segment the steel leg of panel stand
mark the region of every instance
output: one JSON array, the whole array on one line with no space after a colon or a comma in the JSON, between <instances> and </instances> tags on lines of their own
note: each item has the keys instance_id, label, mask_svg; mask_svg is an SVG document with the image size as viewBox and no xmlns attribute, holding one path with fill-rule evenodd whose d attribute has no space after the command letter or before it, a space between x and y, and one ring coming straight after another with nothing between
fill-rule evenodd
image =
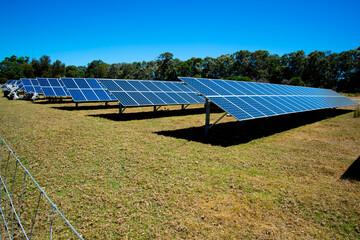
<instances>
[{"instance_id":1,"label":"steel leg of panel stand","mask_svg":"<svg viewBox=\"0 0 360 240\"><path fill-rule=\"evenodd\" d=\"M127 107L123 107L119 102L119 115L121 116L125 110L126 108Z\"/></svg>"},{"instance_id":2,"label":"steel leg of panel stand","mask_svg":"<svg viewBox=\"0 0 360 240\"><path fill-rule=\"evenodd\" d=\"M210 119L210 103L208 99L206 99L205 106L206 113L205 126L205 136L209 135L208 134Z\"/></svg>"},{"instance_id":3,"label":"steel leg of panel stand","mask_svg":"<svg viewBox=\"0 0 360 240\"><path fill-rule=\"evenodd\" d=\"M154 112L157 112L160 108L161 106L156 107L158 106L154 106Z\"/></svg>"}]
</instances>

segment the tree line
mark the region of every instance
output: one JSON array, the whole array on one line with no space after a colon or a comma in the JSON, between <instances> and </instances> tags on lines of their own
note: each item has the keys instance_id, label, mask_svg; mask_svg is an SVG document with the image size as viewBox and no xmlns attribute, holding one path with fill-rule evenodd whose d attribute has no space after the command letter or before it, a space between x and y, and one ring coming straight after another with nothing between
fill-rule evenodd
<instances>
[{"instance_id":1,"label":"tree line","mask_svg":"<svg viewBox=\"0 0 360 240\"><path fill-rule=\"evenodd\" d=\"M159 55L156 60L128 63L124 62L109 64L96 59L85 66L66 65L59 60L52 62L49 56L45 55L38 59L34 58L30 61L30 57L19 57L15 56L7 57L0 63L0 82L3 83L10 79L30 78L39 77L56 78L60 77L93 78L134 79L178 81L177 76L182 76L249 81L255 81L286 84L327 88L342 92L360 92L360 48L338 53L329 51L314 51L307 55L302 50L282 55L272 54L264 50L258 50L253 52L242 50L232 54L222 55L218 57L192 58L184 61L174 58L174 54L167 52Z\"/></svg>"}]
</instances>

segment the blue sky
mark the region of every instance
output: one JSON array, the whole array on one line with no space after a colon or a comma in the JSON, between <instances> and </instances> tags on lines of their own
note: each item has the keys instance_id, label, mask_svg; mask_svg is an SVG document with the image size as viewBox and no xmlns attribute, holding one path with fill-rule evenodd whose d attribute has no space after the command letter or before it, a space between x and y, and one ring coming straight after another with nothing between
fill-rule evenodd
<instances>
[{"instance_id":1,"label":"blue sky","mask_svg":"<svg viewBox=\"0 0 360 240\"><path fill-rule=\"evenodd\" d=\"M263 0L245 1L213 0L181 1L141 1L115 1L105 0L99 1L65 0L61 1L17 0L0 0L0 60L12 55L38 58L45 54L50 56L53 61L59 59L67 65L86 65L93 60L100 59L108 63L143 61L155 60L161 53L170 52L177 58L184 60L194 57L214 57L242 50L267 50L272 54L283 54L303 49L307 54L315 50L339 52L360 47L360 0L325 1L309 0L267 1Z\"/></svg>"}]
</instances>

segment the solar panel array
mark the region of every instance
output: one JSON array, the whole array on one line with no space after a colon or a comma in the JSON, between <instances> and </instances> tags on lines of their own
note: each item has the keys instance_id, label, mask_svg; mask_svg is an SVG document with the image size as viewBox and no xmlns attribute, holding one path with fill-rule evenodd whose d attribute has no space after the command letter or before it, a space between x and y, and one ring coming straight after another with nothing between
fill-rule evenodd
<instances>
[{"instance_id":1,"label":"solar panel array","mask_svg":"<svg viewBox=\"0 0 360 240\"><path fill-rule=\"evenodd\" d=\"M74 101L74 102L78 102L101 101L115 101L116 99L115 97L110 95L99 83L96 79L92 79L88 78L89 79L81 78L61 78L61 79L69 93Z\"/></svg>"},{"instance_id":2,"label":"solar panel array","mask_svg":"<svg viewBox=\"0 0 360 240\"><path fill-rule=\"evenodd\" d=\"M214 103L237 119L241 120L265 117L291 113L353 105L359 104L329 89L323 89L273 84L250 82L245 82L224 80L204 79L180 77L181 80L196 90Z\"/></svg>"},{"instance_id":3,"label":"solar panel array","mask_svg":"<svg viewBox=\"0 0 360 240\"><path fill-rule=\"evenodd\" d=\"M188 104L204 103L205 101L204 97L200 97L195 91L179 82L161 81L137 80L102 79L98 79L102 85L109 90L112 95L119 101L122 106L146 106Z\"/></svg>"},{"instance_id":4,"label":"solar panel array","mask_svg":"<svg viewBox=\"0 0 360 240\"><path fill-rule=\"evenodd\" d=\"M25 89L25 91L29 93L29 92L33 92L34 94L35 90L37 93L43 93L43 90L41 88L37 79L21 79L21 81Z\"/></svg>"},{"instance_id":5,"label":"solar panel array","mask_svg":"<svg viewBox=\"0 0 360 240\"><path fill-rule=\"evenodd\" d=\"M43 91L44 95L47 97L64 97L69 96L69 95L66 90L63 86L59 79L53 78L37 78L38 81L40 86Z\"/></svg>"},{"instance_id":6,"label":"solar panel array","mask_svg":"<svg viewBox=\"0 0 360 240\"><path fill-rule=\"evenodd\" d=\"M25 90L24 86L21 81L22 80L15 80L16 82L15 83L19 88L20 92L21 91Z\"/></svg>"},{"instance_id":7,"label":"solar panel array","mask_svg":"<svg viewBox=\"0 0 360 240\"><path fill-rule=\"evenodd\" d=\"M12 84L16 83L16 80L8 80L6 83L1 86L1 88L5 88L7 86L5 85Z\"/></svg>"}]
</instances>

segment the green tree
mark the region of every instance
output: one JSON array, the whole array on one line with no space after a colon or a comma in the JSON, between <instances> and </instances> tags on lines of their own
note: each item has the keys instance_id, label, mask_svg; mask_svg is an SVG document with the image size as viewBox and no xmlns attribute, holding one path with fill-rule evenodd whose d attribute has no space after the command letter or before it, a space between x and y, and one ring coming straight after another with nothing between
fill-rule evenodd
<instances>
[{"instance_id":1,"label":"green tree","mask_svg":"<svg viewBox=\"0 0 360 240\"><path fill-rule=\"evenodd\" d=\"M77 67L74 65L70 65L65 67L65 75L66 77L83 78L85 77L86 68L87 67L82 67L85 68L85 69L81 69L81 67Z\"/></svg>"},{"instance_id":2,"label":"green tree","mask_svg":"<svg viewBox=\"0 0 360 240\"><path fill-rule=\"evenodd\" d=\"M288 54L284 54L281 58L281 64L283 67L283 78L288 79L290 79L294 77L300 77L303 75L305 67L306 59L305 51L301 50L300 51L294 52Z\"/></svg>"},{"instance_id":3,"label":"green tree","mask_svg":"<svg viewBox=\"0 0 360 240\"><path fill-rule=\"evenodd\" d=\"M23 73L25 78L33 78L35 77L34 72L34 70L32 64L28 63L24 63L23 65L22 63Z\"/></svg>"},{"instance_id":4,"label":"green tree","mask_svg":"<svg viewBox=\"0 0 360 240\"><path fill-rule=\"evenodd\" d=\"M18 58L14 55L10 57L6 57L3 61L0 62L0 78L7 81L7 80L12 79L20 79L20 78L24 77L23 69L22 64L26 63L27 60L28 62L28 57L27 59L22 57Z\"/></svg>"},{"instance_id":5,"label":"green tree","mask_svg":"<svg viewBox=\"0 0 360 240\"><path fill-rule=\"evenodd\" d=\"M109 64L105 63L101 60L95 60L90 63L89 63L87 68L86 77L91 78L103 78L106 76L106 72L109 66Z\"/></svg>"},{"instance_id":6,"label":"green tree","mask_svg":"<svg viewBox=\"0 0 360 240\"><path fill-rule=\"evenodd\" d=\"M250 67L251 56L251 52L246 50L242 50L235 53L234 54L234 67L233 65L234 70L234 74L237 76L249 76L250 72L249 65Z\"/></svg>"},{"instance_id":7,"label":"green tree","mask_svg":"<svg viewBox=\"0 0 360 240\"><path fill-rule=\"evenodd\" d=\"M269 52L267 51L261 50L257 50L251 54L249 68L250 68L249 75L252 79L261 79L263 80L268 79L269 75L268 68L268 62Z\"/></svg>"},{"instance_id":8,"label":"green tree","mask_svg":"<svg viewBox=\"0 0 360 240\"><path fill-rule=\"evenodd\" d=\"M299 86L305 86L305 84L300 77L294 77L290 79L289 83L290 85Z\"/></svg>"},{"instance_id":9,"label":"green tree","mask_svg":"<svg viewBox=\"0 0 360 240\"><path fill-rule=\"evenodd\" d=\"M157 64L157 68L155 74L156 79L170 81L177 81L177 64L179 60L173 58L173 54L169 52L165 52L159 56L156 62Z\"/></svg>"},{"instance_id":10,"label":"green tree","mask_svg":"<svg viewBox=\"0 0 360 240\"><path fill-rule=\"evenodd\" d=\"M51 76L55 78L64 77L66 73L66 69L65 64L60 61L61 60L56 60L51 66Z\"/></svg>"},{"instance_id":11,"label":"green tree","mask_svg":"<svg viewBox=\"0 0 360 240\"><path fill-rule=\"evenodd\" d=\"M315 87L324 87L326 84L326 74L328 67L328 63L326 58L327 57L325 56L330 54L330 52L316 51L314 51L309 54L306 58L305 68L304 71L302 79L306 79L305 82L310 84Z\"/></svg>"}]
</instances>

